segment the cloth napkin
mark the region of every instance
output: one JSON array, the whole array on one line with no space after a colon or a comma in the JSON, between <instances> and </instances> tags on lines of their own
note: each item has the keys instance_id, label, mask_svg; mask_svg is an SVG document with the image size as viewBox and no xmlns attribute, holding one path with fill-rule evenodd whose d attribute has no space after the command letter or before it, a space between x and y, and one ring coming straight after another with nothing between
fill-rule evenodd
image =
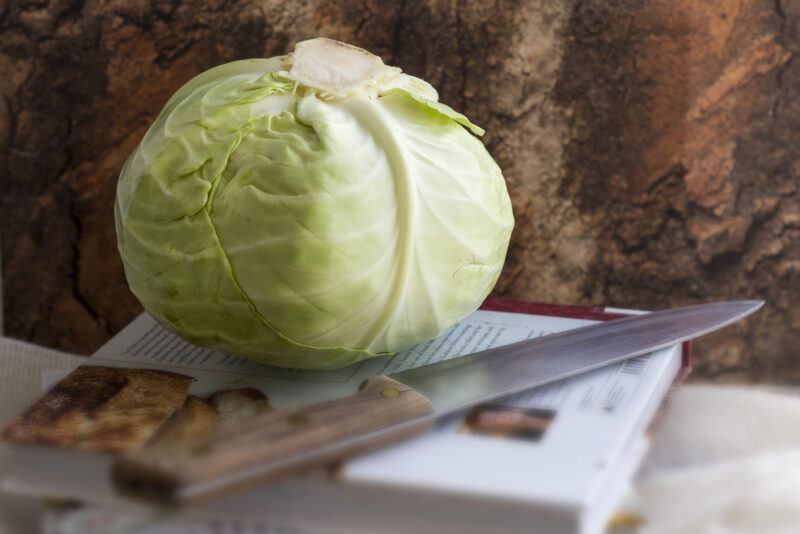
<instances>
[{"instance_id":1,"label":"cloth napkin","mask_svg":"<svg viewBox=\"0 0 800 534\"><path fill-rule=\"evenodd\" d=\"M800 531L800 397L793 388L781 388L688 384L678 388L670 397L661 419L657 422L651 448L641 468L628 502L645 523L638 529L641 534L794 534Z\"/></svg>"},{"instance_id":2,"label":"cloth napkin","mask_svg":"<svg viewBox=\"0 0 800 534\"><path fill-rule=\"evenodd\" d=\"M44 370L73 369L87 358L67 353L45 348L32 344L0 336L0 427L4 426L42 395L42 374ZM24 498L0 492L0 534L30 534L38 531L41 509L40 500ZM0 445L0 480L5 469L6 461L4 450Z\"/></svg>"}]
</instances>

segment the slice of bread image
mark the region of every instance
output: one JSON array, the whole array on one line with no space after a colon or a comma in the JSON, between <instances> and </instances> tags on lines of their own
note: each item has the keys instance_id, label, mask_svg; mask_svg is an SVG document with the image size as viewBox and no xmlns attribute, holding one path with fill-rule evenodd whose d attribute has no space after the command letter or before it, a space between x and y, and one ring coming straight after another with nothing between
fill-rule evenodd
<instances>
[{"instance_id":1,"label":"slice of bread image","mask_svg":"<svg viewBox=\"0 0 800 534\"><path fill-rule=\"evenodd\" d=\"M213 405L217 413L216 425L224 424L231 421L241 421L272 409L267 396L259 390L254 388L238 388L240 389L223 390L215 393L208 397L208 401Z\"/></svg>"},{"instance_id":2,"label":"slice of bread image","mask_svg":"<svg viewBox=\"0 0 800 534\"><path fill-rule=\"evenodd\" d=\"M232 421L242 421L271 409L267 396L256 388L243 388L217 391L205 399L188 393L193 377L160 370L81 366L55 385L39 400L0 434L3 440L10 442L71 448L95 452L116 453L140 446L187 442L205 435L217 427Z\"/></svg>"},{"instance_id":3,"label":"slice of bread image","mask_svg":"<svg viewBox=\"0 0 800 534\"><path fill-rule=\"evenodd\" d=\"M208 434L211 430L217 417L217 413L213 406L206 400L189 394L183 406L169 417L153 436L147 445L158 445L188 441Z\"/></svg>"},{"instance_id":4,"label":"slice of bread image","mask_svg":"<svg viewBox=\"0 0 800 534\"><path fill-rule=\"evenodd\" d=\"M149 369L132 369L95 366L80 366L52 388L30 408L2 432L2 439L12 442L54 446L101 452L118 452L147 443L162 424L177 410L183 406L192 378L181 374Z\"/></svg>"}]
</instances>

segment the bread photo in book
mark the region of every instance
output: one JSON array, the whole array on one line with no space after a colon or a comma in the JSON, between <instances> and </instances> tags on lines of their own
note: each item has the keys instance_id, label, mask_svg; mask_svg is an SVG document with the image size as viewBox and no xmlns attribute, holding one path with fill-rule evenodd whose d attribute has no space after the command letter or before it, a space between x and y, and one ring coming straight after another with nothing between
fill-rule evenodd
<instances>
[{"instance_id":1,"label":"bread photo in book","mask_svg":"<svg viewBox=\"0 0 800 534\"><path fill-rule=\"evenodd\" d=\"M12 442L54 446L100 452L118 452L146 443L171 414L180 408L184 403L192 378L185 375L160 370L115 368L96 366L80 366L52 388L38 401L2 432L2 439Z\"/></svg>"},{"instance_id":2,"label":"bread photo in book","mask_svg":"<svg viewBox=\"0 0 800 534\"><path fill-rule=\"evenodd\" d=\"M0 436L4 441L62 447L96 452L119 453L136 446L184 442L204 436L217 426L229 421L240 421L271 409L267 395L255 388L242 388L217 391L206 398L188 394L189 387L194 378L186 375L151 369L135 369L95 366L81 366L55 385L27 411L4 430Z\"/></svg>"},{"instance_id":3,"label":"bread photo in book","mask_svg":"<svg viewBox=\"0 0 800 534\"><path fill-rule=\"evenodd\" d=\"M486 436L521 439L528 441L540 441L550 426L557 412L549 409L529 408L491 404L477 406L471 410L464 421L460 431Z\"/></svg>"},{"instance_id":4,"label":"bread photo in book","mask_svg":"<svg viewBox=\"0 0 800 534\"><path fill-rule=\"evenodd\" d=\"M231 421L241 421L272 409L268 398L263 392L255 388L249 387L235 389L218 391L208 397L208 400L216 411L216 423L219 424Z\"/></svg>"},{"instance_id":5,"label":"bread photo in book","mask_svg":"<svg viewBox=\"0 0 800 534\"><path fill-rule=\"evenodd\" d=\"M217 413L213 405L206 400L192 395L188 395L182 407L174 412L157 431L148 442L148 445L184 442L204 436L210 432L217 417Z\"/></svg>"}]
</instances>

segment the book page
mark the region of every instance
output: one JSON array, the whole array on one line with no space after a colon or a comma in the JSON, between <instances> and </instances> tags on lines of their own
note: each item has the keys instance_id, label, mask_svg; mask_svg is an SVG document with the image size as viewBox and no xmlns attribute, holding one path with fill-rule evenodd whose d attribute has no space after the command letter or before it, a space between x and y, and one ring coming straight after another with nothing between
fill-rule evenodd
<instances>
[{"instance_id":1,"label":"book page","mask_svg":"<svg viewBox=\"0 0 800 534\"><path fill-rule=\"evenodd\" d=\"M354 393L364 379L380 374L388 374L469 353L592 323L584 320L478 310L433 340L392 356L373 358L342 369L327 371L288 369L259 364L234 355L195 346L168 331L145 312L92 356L88 364L156 368L190 375L197 379L192 386L190 392L197 395L205 395L217 390L242 387L254 387L264 391L276 407L291 407L317 401L342 397Z\"/></svg>"}]
</instances>

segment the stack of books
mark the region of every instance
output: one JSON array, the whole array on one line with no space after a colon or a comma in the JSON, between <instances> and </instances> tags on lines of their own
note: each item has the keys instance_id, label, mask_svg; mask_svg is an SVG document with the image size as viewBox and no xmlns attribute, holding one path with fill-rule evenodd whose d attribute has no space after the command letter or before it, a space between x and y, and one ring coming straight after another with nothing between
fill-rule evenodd
<instances>
[{"instance_id":1,"label":"stack of books","mask_svg":"<svg viewBox=\"0 0 800 534\"><path fill-rule=\"evenodd\" d=\"M168 511L125 499L115 492L108 473L115 454L156 441L191 440L229 419L241 420L267 410L293 407L350 395L364 379L616 317L624 312L490 299L478 310L434 340L390 357L373 359L336 371L291 370L259 365L236 356L196 347L167 331L149 315L142 314L72 373L48 372L43 378L46 394L2 432L11 466L1 484L5 490L48 498L50 502L80 502L82 506L51 509L46 522L51 532L196 532L251 531L376 533L515 532L600 534L604 532L648 445L647 429L672 385L687 375L690 362L689 345L678 345L515 395L444 418L426 436L357 458L329 471L312 473L194 507Z\"/></svg>"}]
</instances>

